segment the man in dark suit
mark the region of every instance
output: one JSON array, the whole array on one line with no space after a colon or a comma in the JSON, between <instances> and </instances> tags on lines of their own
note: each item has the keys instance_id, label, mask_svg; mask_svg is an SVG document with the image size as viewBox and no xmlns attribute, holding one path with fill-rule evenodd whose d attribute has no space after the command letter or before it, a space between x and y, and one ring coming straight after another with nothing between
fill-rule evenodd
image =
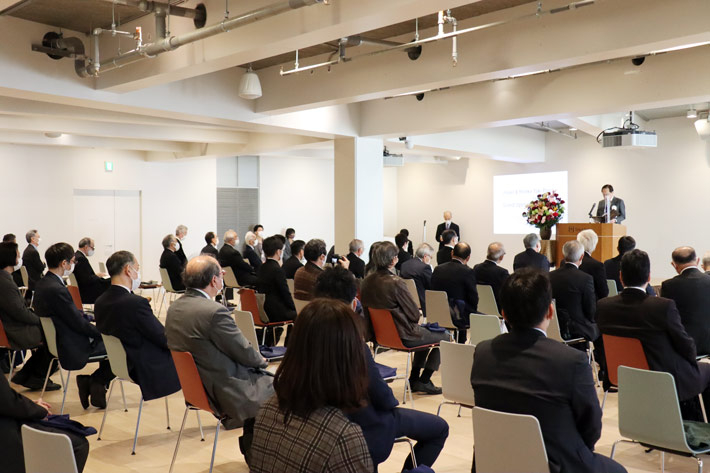
<instances>
[{"instance_id":1,"label":"man in dark suit","mask_svg":"<svg viewBox=\"0 0 710 473\"><path fill-rule=\"evenodd\" d=\"M295 240L290 244L291 255L288 259L284 261L282 269L287 279L294 279L296 271L303 266L305 241L301 240Z\"/></svg>"},{"instance_id":2,"label":"man in dark suit","mask_svg":"<svg viewBox=\"0 0 710 473\"><path fill-rule=\"evenodd\" d=\"M265 239L262 244L262 248L267 258L266 262L262 264L257 273L257 290L265 295L264 310L269 320L274 322L293 321L296 317L296 309L283 271L280 264L283 248L283 244L276 235ZM278 344L278 333L275 341L271 332L267 332L267 345ZM285 342L287 345L291 329L289 325Z\"/></svg>"},{"instance_id":3,"label":"man in dark suit","mask_svg":"<svg viewBox=\"0 0 710 473\"><path fill-rule=\"evenodd\" d=\"M598 202L596 213L597 217L604 217L604 222L621 224L624 221L626 217L624 200L614 196L614 187L610 184L605 184L601 190L603 197L603 199Z\"/></svg>"},{"instance_id":4,"label":"man in dark suit","mask_svg":"<svg viewBox=\"0 0 710 473\"><path fill-rule=\"evenodd\" d=\"M327 252L325 242L320 239L311 239L306 244L304 248L304 255L307 263L295 273L294 282L294 296L296 299L309 301L313 299L315 283L317 279L323 271L323 266L325 265Z\"/></svg>"},{"instance_id":5,"label":"man in dark suit","mask_svg":"<svg viewBox=\"0 0 710 473\"><path fill-rule=\"evenodd\" d=\"M36 229L26 232L26 240L28 244L22 255L23 265L26 269L28 274L28 289L25 295L26 299L30 300L36 284L42 277L46 265L42 262L37 248L41 241L41 237Z\"/></svg>"},{"instance_id":6,"label":"man in dark suit","mask_svg":"<svg viewBox=\"0 0 710 473\"><path fill-rule=\"evenodd\" d=\"M449 211L445 211L443 215L445 221L437 226L435 237L436 241L439 242L439 251L446 245L443 235L445 231L450 230L454 231L459 240L456 241L460 241L461 237L460 231L458 225L452 222L452 213Z\"/></svg>"},{"instance_id":7,"label":"man in dark suit","mask_svg":"<svg viewBox=\"0 0 710 473\"><path fill-rule=\"evenodd\" d=\"M108 258L106 263L111 279L111 287L96 300L94 313L97 327L102 334L116 336L125 349L129 373L132 379L139 385L144 400L156 399L178 392L181 387L167 343L164 327L155 316L147 299L132 293L140 287L140 267L133 254L127 251L118 251Z\"/></svg>"},{"instance_id":8,"label":"man in dark suit","mask_svg":"<svg viewBox=\"0 0 710 473\"><path fill-rule=\"evenodd\" d=\"M260 266L261 266L262 262L260 254L261 252L261 244L258 240L256 234L252 232L247 232L245 236L244 255L244 260L245 258L256 272ZM258 242L259 246L259 251L256 250L257 246L256 246Z\"/></svg>"},{"instance_id":9,"label":"man in dark suit","mask_svg":"<svg viewBox=\"0 0 710 473\"><path fill-rule=\"evenodd\" d=\"M458 334L460 344L466 342L466 331L470 323L469 314L477 312L478 296L476 285L476 272L468 266L472 249L467 243L461 242L454 247L452 261L438 266L434 269L431 280L431 290L446 291L451 311L453 324L459 329Z\"/></svg>"},{"instance_id":10,"label":"man in dark suit","mask_svg":"<svg viewBox=\"0 0 710 473\"><path fill-rule=\"evenodd\" d=\"M693 248L689 247L681 247L675 249L672 254L672 264L679 275L662 283L661 292L662 296L675 301L682 322L688 335L694 340L697 354L710 354L710 276L704 273L698 269L699 260Z\"/></svg>"},{"instance_id":11,"label":"man in dark suit","mask_svg":"<svg viewBox=\"0 0 710 473\"><path fill-rule=\"evenodd\" d=\"M563 246L564 264L558 269L549 274L553 296L556 300L558 320L563 338L567 339L582 337L589 341L595 341L599 336L599 331L595 323L596 299L594 293L594 286L592 277L579 269L581 263L584 256L584 249L578 241L569 241Z\"/></svg>"},{"instance_id":12,"label":"man in dark suit","mask_svg":"<svg viewBox=\"0 0 710 473\"><path fill-rule=\"evenodd\" d=\"M587 229L578 233L577 240L584 247L585 253L582 263L579 267L580 270L592 276L593 280L595 295L597 300L608 296L609 291L606 279L606 272L603 264L592 257L591 254L596 248L598 241L598 237L593 230Z\"/></svg>"},{"instance_id":13,"label":"man in dark suit","mask_svg":"<svg viewBox=\"0 0 710 473\"><path fill-rule=\"evenodd\" d=\"M75 371L84 368L90 357L107 354L97 328L87 320L83 313L78 310L61 276L70 275L76 261L73 249L68 243L56 243L48 248L45 254L49 272L37 283L34 304L38 316L51 318L56 330L56 338L59 361L63 369ZM100 408L106 408L105 393L108 385L113 377L108 360L104 359L99 364L99 368L89 377L76 376L80 400L84 408L88 408L90 395L91 404Z\"/></svg>"},{"instance_id":14,"label":"man in dark suit","mask_svg":"<svg viewBox=\"0 0 710 473\"><path fill-rule=\"evenodd\" d=\"M361 258L361 256L364 252L364 245L362 241L358 239L353 239L349 245L349 252L346 258L350 261L349 269L357 279L364 279L365 275L365 262Z\"/></svg>"},{"instance_id":15,"label":"man in dark suit","mask_svg":"<svg viewBox=\"0 0 710 473\"><path fill-rule=\"evenodd\" d=\"M426 317L426 311L425 296L426 290L431 289L431 283L432 273L431 262L434 249L428 243L422 243L417 250L415 257L404 263L401 268L400 275L403 279L413 279L416 286L420 304L423 313Z\"/></svg>"},{"instance_id":16,"label":"man in dark suit","mask_svg":"<svg viewBox=\"0 0 710 473\"><path fill-rule=\"evenodd\" d=\"M678 397L681 402L692 400L702 391L706 406L710 405L710 365L696 362L696 350L694 342L683 326L680 315L674 301L663 297L649 297L645 292L645 286L650 282L650 261L647 252L636 249L625 254L621 262L621 278L624 288L621 294L599 301L597 308L596 320L601 332L605 334L639 339L643 347L650 370L668 372L674 376Z\"/></svg>"},{"instance_id":17,"label":"man in dark suit","mask_svg":"<svg viewBox=\"0 0 710 473\"><path fill-rule=\"evenodd\" d=\"M452 252L455 245L460 241L454 230L445 230L441 237L444 246L440 248L437 254L437 266L445 263L451 261L452 257Z\"/></svg>"},{"instance_id":18,"label":"man in dark suit","mask_svg":"<svg viewBox=\"0 0 710 473\"><path fill-rule=\"evenodd\" d=\"M183 244L182 244L188 233L188 228L183 224L177 226L175 234L177 241L177 248L175 251L175 255L176 255L184 268L187 262L187 258L184 251Z\"/></svg>"},{"instance_id":19,"label":"man in dark suit","mask_svg":"<svg viewBox=\"0 0 710 473\"><path fill-rule=\"evenodd\" d=\"M704 254L704 255L702 259L702 264L701 262L702 269L706 274L710 274L710 251L709 251Z\"/></svg>"},{"instance_id":20,"label":"man in dark suit","mask_svg":"<svg viewBox=\"0 0 710 473\"><path fill-rule=\"evenodd\" d=\"M219 240L215 233L210 231L206 233L205 238L206 246L201 250L201 254L206 254L212 256L217 259L219 254L218 247Z\"/></svg>"},{"instance_id":21,"label":"man in dark suit","mask_svg":"<svg viewBox=\"0 0 710 473\"><path fill-rule=\"evenodd\" d=\"M492 287L497 306L500 310L501 306L499 296L500 290L504 282L508 278L509 274L507 269L501 267L500 265L506 253L503 244L499 242L494 242L489 245L487 249L487 255L485 261L474 266L474 270L476 277L477 284L488 285Z\"/></svg>"},{"instance_id":22,"label":"man in dark suit","mask_svg":"<svg viewBox=\"0 0 710 473\"><path fill-rule=\"evenodd\" d=\"M231 267L240 286L245 286L252 287L256 286L257 280L255 271L242 257L241 253L236 249L239 242L236 231L229 229L224 236L224 243L218 254L218 261L222 267ZM227 300L232 299L228 294Z\"/></svg>"},{"instance_id":23,"label":"man in dark suit","mask_svg":"<svg viewBox=\"0 0 710 473\"><path fill-rule=\"evenodd\" d=\"M621 236L617 245L618 255L603 262L606 279L615 281L617 289L619 293L624 289L620 279L620 271L621 259L625 253L636 248L636 243L634 238L630 236ZM648 284L646 287L646 293L652 296L657 295L652 285Z\"/></svg>"},{"instance_id":24,"label":"man in dark suit","mask_svg":"<svg viewBox=\"0 0 710 473\"><path fill-rule=\"evenodd\" d=\"M530 233L524 237L523 241L525 250L515 256L513 265L514 271L526 267L530 267L538 269L544 272L549 272L550 268L550 263L548 259L545 255L540 253L541 245L539 236L535 233Z\"/></svg>"},{"instance_id":25,"label":"man in dark suit","mask_svg":"<svg viewBox=\"0 0 710 473\"><path fill-rule=\"evenodd\" d=\"M407 239L408 244L407 251L411 257L415 257L414 256L413 244L411 240L409 240L409 231L406 229L401 229L399 233L403 234Z\"/></svg>"},{"instance_id":26,"label":"man in dark suit","mask_svg":"<svg viewBox=\"0 0 710 473\"><path fill-rule=\"evenodd\" d=\"M94 271L87 257L93 256L95 249L95 243L93 239L86 237L80 240L78 249L75 254L76 265L73 273L76 279L80 293L82 302L86 304L93 304L98 296L100 296L110 285L110 280L99 276Z\"/></svg>"},{"instance_id":27,"label":"man in dark suit","mask_svg":"<svg viewBox=\"0 0 710 473\"><path fill-rule=\"evenodd\" d=\"M166 269L172 286L175 291L181 291L185 289L182 279L182 274L184 267L184 265L176 253L179 244L177 239L174 235L170 234L165 236L162 241L162 245L164 249L160 259L160 268Z\"/></svg>"},{"instance_id":28,"label":"man in dark suit","mask_svg":"<svg viewBox=\"0 0 710 473\"><path fill-rule=\"evenodd\" d=\"M476 406L497 411L535 416L539 422L551 471L582 473L620 473L626 471L622 466L610 459L594 452L594 448L601 435L602 415L590 366L584 353L547 338L546 333L554 312L550 284L546 275L527 267L513 273L503 286L501 293L503 316L511 327L510 332L479 343L476 348L470 382L474 390Z\"/></svg>"},{"instance_id":29,"label":"man in dark suit","mask_svg":"<svg viewBox=\"0 0 710 473\"><path fill-rule=\"evenodd\" d=\"M401 265L405 262L412 258L408 251L408 240L406 236L400 233L395 236L395 242L397 246L398 250L398 261L394 268L397 270L401 270Z\"/></svg>"}]
</instances>

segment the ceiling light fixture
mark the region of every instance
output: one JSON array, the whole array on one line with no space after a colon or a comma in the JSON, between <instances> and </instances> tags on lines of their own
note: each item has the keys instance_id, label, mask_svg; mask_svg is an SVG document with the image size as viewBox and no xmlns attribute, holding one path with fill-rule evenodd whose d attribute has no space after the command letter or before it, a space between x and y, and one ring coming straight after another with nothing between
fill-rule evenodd
<instances>
[{"instance_id":1,"label":"ceiling light fixture","mask_svg":"<svg viewBox=\"0 0 710 473\"><path fill-rule=\"evenodd\" d=\"M536 75L550 72L550 69L544 69L546 70L541 70L523 73L511 75L507 77L511 79L528 76Z\"/></svg>"},{"instance_id":2,"label":"ceiling light fixture","mask_svg":"<svg viewBox=\"0 0 710 473\"><path fill-rule=\"evenodd\" d=\"M578 131L578 128L574 127L570 127L569 130L570 132L574 132Z\"/></svg>"},{"instance_id":3,"label":"ceiling light fixture","mask_svg":"<svg viewBox=\"0 0 710 473\"><path fill-rule=\"evenodd\" d=\"M58 138L62 136L62 133L60 132L45 132L44 135L48 138Z\"/></svg>"},{"instance_id":4,"label":"ceiling light fixture","mask_svg":"<svg viewBox=\"0 0 710 473\"><path fill-rule=\"evenodd\" d=\"M691 107L687 112L687 118L691 119L692 118L697 118L697 113L696 109L692 106Z\"/></svg>"},{"instance_id":5,"label":"ceiling light fixture","mask_svg":"<svg viewBox=\"0 0 710 473\"><path fill-rule=\"evenodd\" d=\"M253 71L251 65L241 78L239 86L239 97L249 100L254 100L260 98L262 95L262 89L258 75Z\"/></svg>"}]
</instances>

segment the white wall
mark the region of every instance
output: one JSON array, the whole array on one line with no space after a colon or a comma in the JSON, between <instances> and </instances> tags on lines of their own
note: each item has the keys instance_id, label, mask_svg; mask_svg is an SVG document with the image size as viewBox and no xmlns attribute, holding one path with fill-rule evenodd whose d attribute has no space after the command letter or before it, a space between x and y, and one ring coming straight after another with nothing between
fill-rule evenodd
<instances>
[{"instance_id":1,"label":"white wall","mask_svg":"<svg viewBox=\"0 0 710 473\"><path fill-rule=\"evenodd\" d=\"M682 117L649 122L648 127L658 132L658 149L624 150L602 149L591 136L581 135L577 141L548 132L546 138L546 162L539 164L518 164L479 160L462 160L444 165L410 164L398 170L397 198L393 201L385 199L385 215L392 215L395 211L387 206L396 206L397 228L406 227L415 246L421 242L421 225L423 218L428 220L427 240L433 244L435 226L442 221L442 211L452 209L454 221L460 225L463 239L472 245L472 262L484 259L486 246L495 239L506 244L507 255L503 265L512 270L512 256L522 250L522 235L493 235L492 187L494 175L568 170L569 174L569 197L568 208L570 221L586 222L590 205L599 200L601 186L606 183L614 184L616 195L625 200L628 218L625 222L627 233L637 239L637 246L649 253L652 263L652 277L655 282L673 276L674 272L669 263L671 250L680 245L693 245L700 256L710 248L710 225L706 217L710 212L710 144L699 139L691 121Z\"/></svg>"},{"instance_id":2,"label":"white wall","mask_svg":"<svg viewBox=\"0 0 710 473\"><path fill-rule=\"evenodd\" d=\"M171 163L144 161L139 153L122 151L5 145L0 144L0 175L4 176L4 182L0 189L0 233L16 233L21 248L25 248L24 235L28 229L37 228L43 238L39 250L42 255L53 242L65 241L76 247L78 241L73 241L74 229L73 189L138 190L142 192L142 257L141 262L143 280L159 280L158 265L162 251L161 240L167 233L173 233L177 224L185 224L190 229L184 248L188 256L198 253L204 245L202 235L216 227L216 160L196 160ZM114 172L104 172L104 160L114 161Z\"/></svg>"},{"instance_id":3,"label":"white wall","mask_svg":"<svg viewBox=\"0 0 710 473\"><path fill-rule=\"evenodd\" d=\"M398 221L398 209L396 204L398 193L398 167L385 167L383 170L383 197L384 207L383 211L384 223L384 236L393 237L399 232Z\"/></svg>"}]
</instances>

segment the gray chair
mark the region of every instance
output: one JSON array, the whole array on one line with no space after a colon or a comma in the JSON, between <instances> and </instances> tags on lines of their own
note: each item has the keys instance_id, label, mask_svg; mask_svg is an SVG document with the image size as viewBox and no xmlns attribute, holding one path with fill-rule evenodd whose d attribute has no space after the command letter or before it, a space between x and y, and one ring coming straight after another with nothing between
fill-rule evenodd
<instances>
[{"instance_id":1,"label":"gray chair","mask_svg":"<svg viewBox=\"0 0 710 473\"><path fill-rule=\"evenodd\" d=\"M477 290L479 298L477 309L478 312L483 314L500 316L494 293L492 287L489 285L485 285L477 284Z\"/></svg>"},{"instance_id":2,"label":"gray chair","mask_svg":"<svg viewBox=\"0 0 710 473\"><path fill-rule=\"evenodd\" d=\"M71 441L67 435L39 430L23 424L21 429L23 453L26 473L78 473L76 462Z\"/></svg>"},{"instance_id":3,"label":"gray chair","mask_svg":"<svg viewBox=\"0 0 710 473\"><path fill-rule=\"evenodd\" d=\"M172 301L179 295L184 293L186 291L182 290L178 291L173 288L167 269L160 267L159 268L163 290L163 294L159 308L157 314L159 315L165 303L166 309Z\"/></svg>"},{"instance_id":4,"label":"gray chair","mask_svg":"<svg viewBox=\"0 0 710 473\"><path fill-rule=\"evenodd\" d=\"M293 279L287 279L287 285L290 293L293 297L293 295L295 291L295 284Z\"/></svg>"},{"instance_id":5,"label":"gray chair","mask_svg":"<svg viewBox=\"0 0 710 473\"><path fill-rule=\"evenodd\" d=\"M592 369L597 385L600 385L601 381L599 380L597 371L594 367L595 360L594 355L593 344L585 339L583 338L564 339L561 334L561 331L557 314L556 302L553 298L553 317L549 324L547 332L548 337L568 345L575 344L586 344L586 350L589 362L593 369Z\"/></svg>"},{"instance_id":6,"label":"gray chair","mask_svg":"<svg viewBox=\"0 0 710 473\"><path fill-rule=\"evenodd\" d=\"M415 302L417 307L421 310L421 304L419 299L419 295L417 290L416 283L413 279L403 279L405 283L406 284L410 294Z\"/></svg>"},{"instance_id":7,"label":"gray chair","mask_svg":"<svg viewBox=\"0 0 710 473\"><path fill-rule=\"evenodd\" d=\"M245 337L258 352L259 350L259 345L254 323L252 314L250 312L235 310L233 313L235 320L237 326ZM283 358L283 356L265 357L268 362L279 360Z\"/></svg>"},{"instance_id":8,"label":"gray chair","mask_svg":"<svg viewBox=\"0 0 710 473\"><path fill-rule=\"evenodd\" d=\"M296 308L296 311L297 315L300 314L303 309L306 306L310 303L310 301L306 301L293 298L294 304Z\"/></svg>"},{"instance_id":9,"label":"gray chair","mask_svg":"<svg viewBox=\"0 0 710 473\"><path fill-rule=\"evenodd\" d=\"M23 284L23 286L19 287L20 292L23 298L24 298L28 289L29 279L27 270L25 266L21 266L20 268L20 272Z\"/></svg>"},{"instance_id":10,"label":"gray chair","mask_svg":"<svg viewBox=\"0 0 710 473\"><path fill-rule=\"evenodd\" d=\"M470 322L469 339L468 343L472 345L476 345L482 341L494 338L502 333L501 326L501 319L494 315L470 314Z\"/></svg>"},{"instance_id":11,"label":"gray chair","mask_svg":"<svg viewBox=\"0 0 710 473\"><path fill-rule=\"evenodd\" d=\"M459 329L453 324L449 305L447 293L443 291L426 290L425 295L427 314L427 323L438 323L440 327L443 327L452 331L455 332ZM451 336L451 340L455 339L452 332Z\"/></svg>"},{"instance_id":12,"label":"gray chair","mask_svg":"<svg viewBox=\"0 0 710 473\"><path fill-rule=\"evenodd\" d=\"M474 447L476 468L477 472L494 473L550 473L546 450L538 420L534 416L508 413L474 407L473 414ZM513 445L515 450L510 450Z\"/></svg>"},{"instance_id":13,"label":"gray chair","mask_svg":"<svg viewBox=\"0 0 710 473\"><path fill-rule=\"evenodd\" d=\"M618 295L618 289L615 281L611 279L607 279L607 284L609 293L608 296L610 297Z\"/></svg>"},{"instance_id":14,"label":"gray chair","mask_svg":"<svg viewBox=\"0 0 710 473\"><path fill-rule=\"evenodd\" d=\"M237 289L237 291L234 291L234 294L238 294L238 289L240 289L240 286L236 278L235 274L233 270L230 266L223 267L224 273L224 284L222 292L222 301L225 306L228 306L228 302L226 296L226 291L228 288Z\"/></svg>"},{"instance_id":15,"label":"gray chair","mask_svg":"<svg viewBox=\"0 0 710 473\"><path fill-rule=\"evenodd\" d=\"M459 411L458 415L460 417L461 407L473 408L475 399L473 389L470 380L470 374L472 369L475 346L466 344L441 341L440 348L441 361L440 370L442 381L442 393L445 400L440 403L436 415L440 415L441 407L445 404L459 405Z\"/></svg>"}]
</instances>

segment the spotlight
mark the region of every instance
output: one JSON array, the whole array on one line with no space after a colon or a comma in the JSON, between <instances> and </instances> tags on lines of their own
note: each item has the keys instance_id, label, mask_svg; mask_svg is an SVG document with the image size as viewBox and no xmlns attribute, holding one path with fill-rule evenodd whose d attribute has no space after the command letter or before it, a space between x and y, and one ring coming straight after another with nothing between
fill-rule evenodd
<instances>
[{"instance_id":1,"label":"spotlight","mask_svg":"<svg viewBox=\"0 0 710 473\"><path fill-rule=\"evenodd\" d=\"M418 93L420 94L416 94L415 96L418 101L422 101L424 98L425 94L423 93Z\"/></svg>"},{"instance_id":2,"label":"spotlight","mask_svg":"<svg viewBox=\"0 0 710 473\"><path fill-rule=\"evenodd\" d=\"M638 56L640 57L636 57L631 60L632 64L636 66L640 66L644 63L645 59L645 57L643 56Z\"/></svg>"},{"instance_id":3,"label":"spotlight","mask_svg":"<svg viewBox=\"0 0 710 473\"><path fill-rule=\"evenodd\" d=\"M60 132L45 132L44 135L48 138L58 138L62 136L62 133Z\"/></svg>"},{"instance_id":4,"label":"spotlight","mask_svg":"<svg viewBox=\"0 0 710 473\"><path fill-rule=\"evenodd\" d=\"M697 112L693 106L691 106L691 107L687 112L687 118L691 119L692 118L697 118Z\"/></svg>"},{"instance_id":5,"label":"spotlight","mask_svg":"<svg viewBox=\"0 0 710 473\"><path fill-rule=\"evenodd\" d=\"M262 89L258 75L252 70L251 66L249 66L248 70L245 72L240 81L239 88L239 97L249 100L253 100L262 97Z\"/></svg>"}]
</instances>

